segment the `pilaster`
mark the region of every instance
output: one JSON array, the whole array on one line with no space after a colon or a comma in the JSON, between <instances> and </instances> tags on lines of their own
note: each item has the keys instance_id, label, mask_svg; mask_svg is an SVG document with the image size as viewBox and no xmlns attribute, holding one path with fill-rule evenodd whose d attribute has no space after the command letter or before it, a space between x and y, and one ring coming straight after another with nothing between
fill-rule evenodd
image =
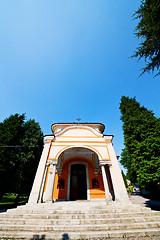
<instances>
[{"instance_id":1,"label":"pilaster","mask_svg":"<svg viewBox=\"0 0 160 240\"><path fill-rule=\"evenodd\" d=\"M109 143L107 144L111 159L112 166L110 166L110 172L112 180L112 182L115 194L115 198L120 201L129 201L129 199L125 185L123 179L121 172L116 155L114 150L113 145L112 143Z\"/></svg>"},{"instance_id":2,"label":"pilaster","mask_svg":"<svg viewBox=\"0 0 160 240\"><path fill-rule=\"evenodd\" d=\"M53 193L54 184L55 178L56 168L57 160L56 162L52 161L50 161L49 165L50 165L48 178L46 187L46 191L44 201L47 202L51 202L54 200L52 199Z\"/></svg>"},{"instance_id":3,"label":"pilaster","mask_svg":"<svg viewBox=\"0 0 160 240\"><path fill-rule=\"evenodd\" d=\"M51 145L51 141L47 141L49 142L45 142L44 146L40 160L35 177L34 181L30 195L29 199L28 204L34 204L38 202L39 201L40 193L42 185L43 179L45 172L45 167L49 151Z\"/></svg>"}]
</instances>

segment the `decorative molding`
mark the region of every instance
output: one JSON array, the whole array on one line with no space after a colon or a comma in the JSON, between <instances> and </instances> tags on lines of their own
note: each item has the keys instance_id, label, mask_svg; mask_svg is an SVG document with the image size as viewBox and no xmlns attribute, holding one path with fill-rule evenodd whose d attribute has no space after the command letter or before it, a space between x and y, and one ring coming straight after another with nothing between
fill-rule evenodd
<instances>
[{"instance_id":1,"label":"decorative molding","mask_svg":"<svg viewBox=\"0 0 160 240\"><path fill-rule=\"evenodd\" d=\"M100 160L99 163L100 166L109 165L111 166L112 164L113 163L109 160Z\"/></svg>"},{"instance_id":2,"label":"decorative molding","mask_svg":"<svg viewBox=\"0 0 160 240\"><path fill-rule=\"evenodd\" d=\"M112 143L113 137L113 135L104 135L103 137L106 142L108 142Z\"/></svg>"},{"instance_id":3,"label":"decorative molding","mask_svg":"<svg viewBox=\"0 0 160 240\"><path fill-rule=\"evenodd\" d=\"M47 165L52 165L50 164L54 165L57 165L58 161L59 160L47 160L46 166Z\"/></svg>"}]
</instances>

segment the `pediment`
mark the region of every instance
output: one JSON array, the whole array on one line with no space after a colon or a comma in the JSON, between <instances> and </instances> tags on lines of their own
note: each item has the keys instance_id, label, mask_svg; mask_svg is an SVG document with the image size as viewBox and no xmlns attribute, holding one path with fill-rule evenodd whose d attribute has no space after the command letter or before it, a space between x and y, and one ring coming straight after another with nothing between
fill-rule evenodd
<instances>
[{"instance_id":1,"label":"pediment","mask_svg":"<svg viewBox=\"0 0 160 240\"><path fill-rule=\"evenodd\" d=\"M76 138L83 138L81 137L88 138L86 137L91 138L95 138L102 137L102 134L97 131L96 130L89 127L75 126L77 127L73 126L75 127L69 127L64 129L56 134L54 135L57 137L64 137L69 138L67 137L71 138L69 137Z\"/></svg>"}]
</instances>

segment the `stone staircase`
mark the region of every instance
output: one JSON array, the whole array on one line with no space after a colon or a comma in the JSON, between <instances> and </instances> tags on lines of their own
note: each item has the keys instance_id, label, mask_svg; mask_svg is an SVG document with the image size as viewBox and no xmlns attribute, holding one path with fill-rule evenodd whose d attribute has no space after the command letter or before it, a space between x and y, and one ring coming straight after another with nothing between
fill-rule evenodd
<instances>
[{"instance_id":1,"label":"stone staircase","mask_svg":"<svg viewBox=\"0 0 160 240\"><path fill-rule=\"evenodd\" d=\"M75 201L73 202L65 202L45 203L37 204L33 206L25 205L26 206L21 206L15 209L11 209L6 212L0 214L0 239L47 239L45 240L53 239L57 240L62 239L66 240L79 239L128 239L160 239L160 212L151 210L151 209L129 202L124 203L118 202L94 201Z\"/></svg>"}]
</instances>

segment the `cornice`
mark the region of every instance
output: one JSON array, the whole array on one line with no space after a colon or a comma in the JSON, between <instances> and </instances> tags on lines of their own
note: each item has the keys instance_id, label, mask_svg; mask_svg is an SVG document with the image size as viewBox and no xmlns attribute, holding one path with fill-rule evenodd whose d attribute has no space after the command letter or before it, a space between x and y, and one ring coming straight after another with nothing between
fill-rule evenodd
<instances>
[{"instance_id":1,"label":"cornice","mask_svg":"<svg viewBox=\"0 0 160 240\"><path fill-rule=\"evenodd\" d=\"M54 123L53 125L52 123L51 129L54 134L56 133L56 130L60 130L59 131L67 127L80 126L86 126L90 127L94 129L97 129L98 132L103 133L105 128L104 124L100 123Z\"/></svg>"}]
</instances>

